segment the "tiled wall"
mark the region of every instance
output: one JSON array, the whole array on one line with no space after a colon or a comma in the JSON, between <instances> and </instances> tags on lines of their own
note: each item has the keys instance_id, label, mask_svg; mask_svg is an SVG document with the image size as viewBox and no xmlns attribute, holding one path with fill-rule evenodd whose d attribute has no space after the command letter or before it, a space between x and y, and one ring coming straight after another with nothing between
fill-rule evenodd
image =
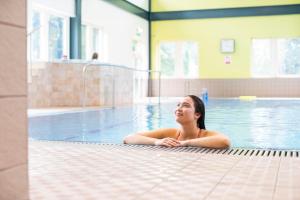
<instances>
[{"instance_id":1,"label":"tiled wall","mask_svg":"<svg viewBox=\"0 0 300 200\"><path fill-rule=\"evenodd\" d=\"M85 64L81 63L60 62L58 63L34 63L31 72L32 76L29 78L28 89L28 104L29 108L63 107L81 107L85 101L85 106L98 106L111 107L113 104L117 106L132 104L134 88L133 83L134 76L133 72L129 70L115 68L113 73L111 67L105 67L93 66L88 69L85 75L86 94L84 91L84 85L82 69ZM271 78L267 79L165 79L161 80L161 96L183 96L189 94L200 95L202 88L207 88L210 97L233 97L246 96L269 97L300 97L300 90L297 85L300 85L300 78ZM152 96L158 96L158 80L152 81Z\"/></svg>"},{"instance_id":2,"label":"tiled wall","mask_svg":"<svg viewBox=\"0 0 300 200\"><path fill-rule=\"evenodd\" d=\"M0 200L28 199L28 185L27 134L27 94L26 71L26 0L2 0L0 4L0 57L1 61L0 66L0 148Z\"/></svg>"},{"instance_id":3,"label":"tiled wall","mask_svg":"<svg viewBox=\"0 0 300 200\"><path fill-rule=\"evenodd\" d=\"M161 80L161 96L182 96L190 94L200 95L202 88L207 88L210 97L233 97L246 96L269 97L291 97L300 98L300 78L257 78L253 79L165 79ZM154 80L152 83L152 95L157 97L158 93L158 81Z\"/></svg>"},{"instance_id":4,"label":"tiled wall","mask_svg":"<svg viewBox=\"0 0 300 200\"><path fill-rule=\"evenodd\" d=\"M114 103L116 106L121 105L132 104L133 100L133 72L127 69L115 68L104 66L101 67L97 66L90 66L85 73L85 78L84 80L82 71L85 64L83 63L60 62L56 63L34 63L32 67L30 80L28 84L28 100L29 108L62 107L77 107L81 106L85 103L86 106L98 106L111 107ZM84 83L86 89L84 93Z\"/></svg>"}]
</instances>

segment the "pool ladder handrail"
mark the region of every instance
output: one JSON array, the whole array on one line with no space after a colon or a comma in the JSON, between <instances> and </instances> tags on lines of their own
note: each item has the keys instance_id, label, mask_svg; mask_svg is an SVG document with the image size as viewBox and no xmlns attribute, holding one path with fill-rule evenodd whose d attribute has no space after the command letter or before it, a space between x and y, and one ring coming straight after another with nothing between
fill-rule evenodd
<instances>
[{"instance_id":1,"label":"pool ladder handrail","mask_svg":"<svg viewBox=\"0 0 300 200\"><path fill-rule=\"evenodd\" d=\"M147 72L151 74L152 72L157 73L158 73L158 83L159 87L158 96L158 104L160 105L161 86L161 71L155 70L144 70L131 68L126 66L100 62L90 61L84 65L82 70L83 84L83 92L81 92L81 96L83 96L82 103L82 108L85 108L86 106L86 77L85 75L88 68L92 66L103 67L112 67L113 71L113 74L111 75L113 84L113 93L112 91L113 103L112 108L115 108L115 85L114 72L114 68L119 68L133 71L142 72ZM149 75L148 80L152 78ZM149 86L148 84L148 88L149 90Z\"/></svg>"}]
</instances>

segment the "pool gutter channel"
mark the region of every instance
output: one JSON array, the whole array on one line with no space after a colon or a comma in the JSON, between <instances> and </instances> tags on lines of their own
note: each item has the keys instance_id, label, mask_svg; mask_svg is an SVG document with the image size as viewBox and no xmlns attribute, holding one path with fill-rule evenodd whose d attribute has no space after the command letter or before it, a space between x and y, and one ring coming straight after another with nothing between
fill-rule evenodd
<instances>
[{"instance_id":1,"label":"pool gutter channel","mask_svg":"<svg viewBox=\"0 0 300 200\"><path fill-rule=\"evenodd\" d=\"M68 142L66 143L80 144L86 144L104 146L108 147L108 146L114 149L118 149L122 150L122 148L138 150L164 151L171 152L197 153L206 154L217 154L232 155L258 157L279 157L296 158L300 158L300 150L288 150L266 149L256 149L238 148L216 149L210 148L188 147L181 147L171 148L159 146L147 145L137 145L123 144L101 143L78 142ZM33 140L36 142L46 142L65 143L64 141L53 141L37 140Z\"/></svg>"},{"instance_id":2,"label":"pool gutter channel","mask_svg":"<svg viewBox=\"0 0 300 200\"><path fill-rule=\"evenodd\" d=\"M235 155L243 156L264 157L292 157L299 158L300 152L300 151L296 150L280 150L260 149L249 149L239 148L219 149L204 148L190 147L185 147L173 148L161 147L153 146L149 148L148 146L144 145L130 145L135 148L139 148L147 150L162 150L174 152L182 152L193 153L210 154L214 154ZM141 146L143 147L138 147Z\"/></svg>"}]
</instances>

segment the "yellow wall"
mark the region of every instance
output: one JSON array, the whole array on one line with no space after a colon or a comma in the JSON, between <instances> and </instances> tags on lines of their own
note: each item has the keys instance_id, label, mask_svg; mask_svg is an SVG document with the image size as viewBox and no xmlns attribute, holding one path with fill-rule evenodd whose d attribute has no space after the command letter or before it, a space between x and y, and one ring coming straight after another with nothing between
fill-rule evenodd
<instances>
[{"instance_id":1,"label":"yellow wall","mask_svg":"<svg viewBox=\"0 0 300 200\"><path fill-rule=\"evenodd\" d=\"M156 21L152 22L152 63L153 69L157 69L156 65L156 61L159 44L162 41L196 41L199 45L199 62L200 72L199 77L204 78L250 78L251 54L251 38L263 38L278 37L282 38L291 37L300 37L300 15L279 15L277 16L221 18L207 19L185 20ZM225 54L220 52L220 40L224 38L230 38L235 40L235 52L233 53ZM232 64L224 64L224 55L231 55L232 59Z\"/></svg>"},{"instance_id":2,"label":"yellow wall","mask_svg":"<svg viewBox=\"0 0 300 200\"><path fill-rule=\"evenodd\" d=\"M221 8L226 8L243 7L264 6L278 5L299 4L300 0L152 0L152 4L151 9L152 12L170 11L189 10L208 9Z\"/></svg>"}]
</instances>

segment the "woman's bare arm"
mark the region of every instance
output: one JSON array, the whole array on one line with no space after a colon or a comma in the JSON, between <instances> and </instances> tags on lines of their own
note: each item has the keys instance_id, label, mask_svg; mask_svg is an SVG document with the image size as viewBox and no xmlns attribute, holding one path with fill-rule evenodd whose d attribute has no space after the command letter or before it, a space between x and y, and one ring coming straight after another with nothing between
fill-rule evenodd
<instances>
[{"instance_id":1,"label":"woman's bare arm","mask_svg":"<svg viewBox=\"0 0 300 200\"><path fill-rule=\"evenodd\" d=\"M160 140L164 138L169 138L169 142L172 143L174 142L174 145L175 145L175 138L173 142L173 140L172 138L176 137L176 134L177 130L172 128L164 128L166 129L161 129L150 131L134 134L126 136L123 141L125 145L126 144L139 144L154 145Z\"/></svg>"},{"instance_id":2,"label":"woman's bare arm","mask_svg":"<svg viewBox=\"0 0 300 200\"><path fill-rule=\"evenodd\" d=\"M184 146L192 146L210 148L227 148L230 146L230 142L229 138L219 133L212 131L205 131L205 135L204 136L199 138L182 141L181 144Z\"/></svg>"}]
</instances>

